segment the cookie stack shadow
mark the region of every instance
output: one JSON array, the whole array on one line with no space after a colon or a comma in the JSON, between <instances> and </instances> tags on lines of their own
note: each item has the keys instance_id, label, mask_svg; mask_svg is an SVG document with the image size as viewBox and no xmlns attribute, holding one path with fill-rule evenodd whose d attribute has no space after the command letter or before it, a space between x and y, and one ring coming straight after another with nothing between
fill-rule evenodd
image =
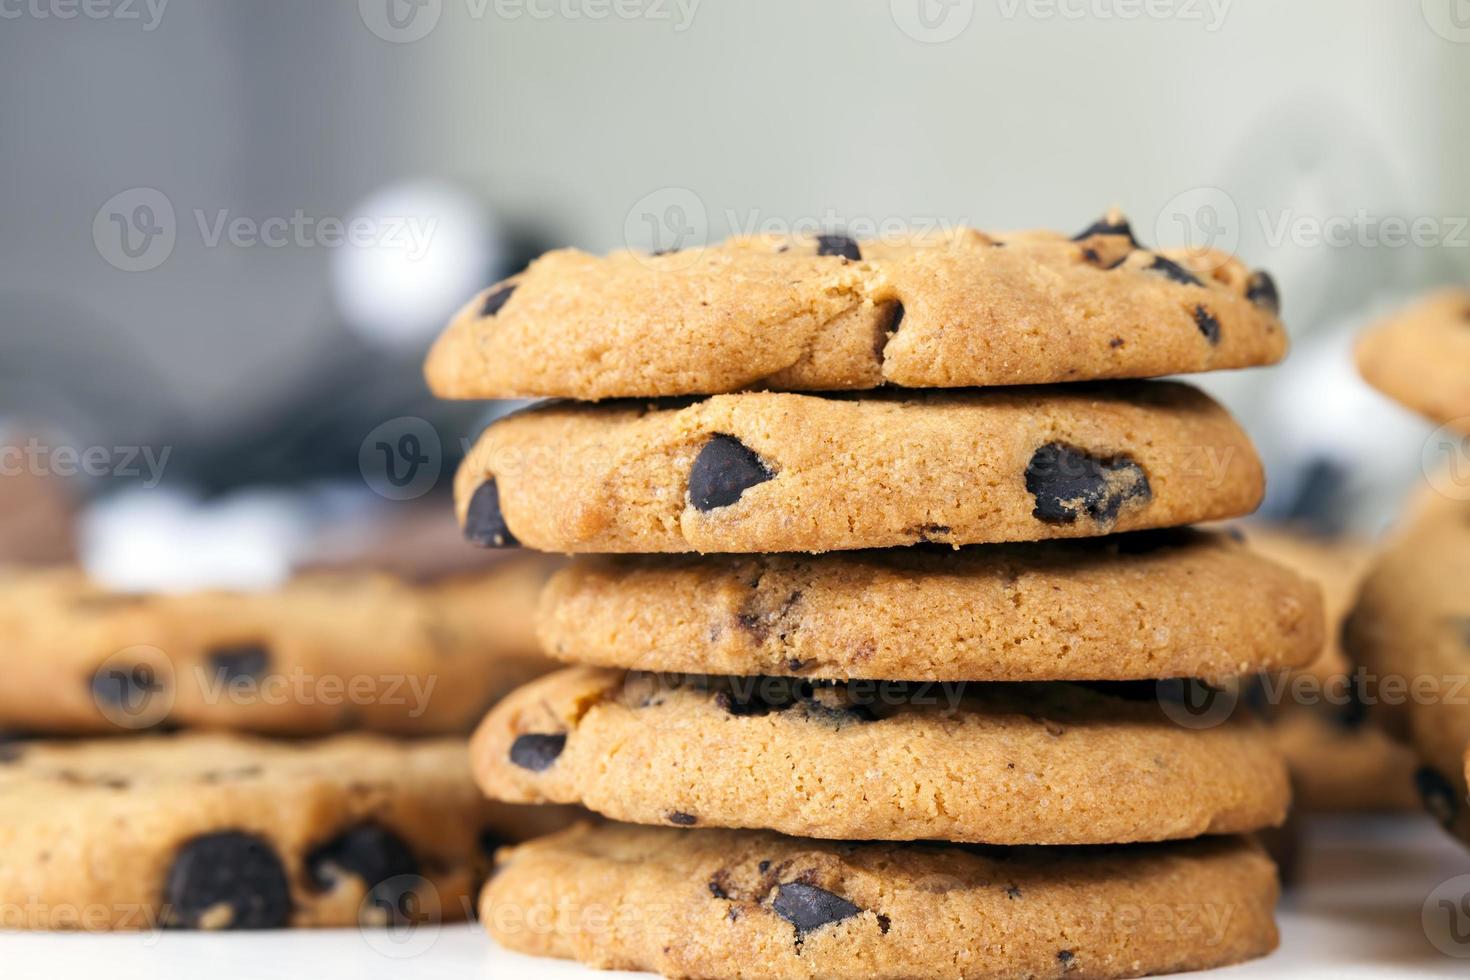
<instances>
[{"instance_id":1,"label":"cookie stack shadow","mask_svg":"<svg viewBox=\"0 0 1470 980\"><path fill-rule=\"evenodd\" d=\"M748 238L666 255L551 253L467 305L434 347L426 373L442 397L558 396L490 425L456 476L458 514L471 541L578 555L543 590L538 631L546 654L572 664L514 691L489 713L471 742L472 767L488 795L508 802L579 803L611 819L503 851L479 911L493 937L512 950L676 976L1130 976L1212 967L1263 955L1275 946L1276 870L1250 834L1282 823L1289 804L1288 772L1269 735L1230 699L1239 676L1305 665L1322 648L1322 598L1313 583L1253 553L1237 536L1187 526L1249 514L1263 496L1263 472L1249 440L1224 409L1188 385L1129 379L1273 363L1286 349L1272 281L1219 253L1165 254L1142 247L1116 213L1077 235L964 231L863 242L835 235Z\"/></svg>"}]
</instances>

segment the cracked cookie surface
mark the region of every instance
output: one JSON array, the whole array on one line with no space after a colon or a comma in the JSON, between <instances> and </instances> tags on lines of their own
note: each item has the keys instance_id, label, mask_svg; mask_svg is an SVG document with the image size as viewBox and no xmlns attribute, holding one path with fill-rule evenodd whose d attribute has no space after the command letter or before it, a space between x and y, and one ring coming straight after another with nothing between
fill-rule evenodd
<instances>
[{"instance_id":1,"label":"cracked cookie surface","mask_svg":"<svg viewBox=\"0 0 1470 980\"><path fill-rule=\"evenodd\" d=\"M1249 513L1261 501L1264 476L1250 441L1224 409L1193 387L1167 382L1122 382L1113 384L964 392L874 392L858 397L749 392L674 403L547 404L501 419L485 430L456 475L457 512L468 538L483 545L519 543L538 550L568 552L819 552L934 542L952 545L1096 536L1114 531L1173 526Z\"/></svg>"},{"instance_id":2,"label":"cracked cookie surface","mask_svg":"<svg viewBox=\"0 0 1470 980\"><path fill-rule=\"evenodd\" d=\"M1186 677L1219 680L1241 674L1305 665L1317 656L1324 643L1321 592L1311 581L1253 552L1227 533L1177 530L1139 532L1082 541L980 546L956 550L935 546L822 555L582 556L552 576L542 595L538 620L543 649L560 660L599 666L741 675L790 674L812 678L1004 681L1121 680Z\"/></svg>"},{"instance_id":3,"label":"cracked cookie surface","mask_svg":"<svg viewBox=\"0 0 1470 980\"><path fill-rule=\"evenodd\" d=\"M453 398L544 396L595 399L721 393L756 388L795 390L990 386L1158 376L1275 363L1287 348L1274 283L1221 252L1155 252L1138 246L1122 217L1114 213L1074 238L1048 230L991 234L965 228L858 242L838 236L745 236L707 247L660 255L617 252L602 258L573 250L549 251L520 274L481 293L456 316L428 356L426 375L435 394Z\"/></svg>"},{"instance_id":4,"label":"cracked cookie surface","mask_svg":"<svg viewBox=\"0 0 1470 980\"><path fill-rule=\"evenodd\" d=\"M609 825L598 828L578 827L502 853L498 872L482 894L479 917L499 944L521 953L574 959L598 968L656 971L670 977L857 978L1064 976L1097 980L1210 968L1265 955L1278 943L1273 914L1278 892L1275 868L1257 844L1239 837L1111 848L967 848L941 845L819 842L754 831L687 830Z\"/></svg>"},{"instance_id":5,"label":"cracked cookie surface","mask_svg":"<svg viewBox=\"0 0 1470 980\"><path fill-rule=\"evenodd\" d=\"M817 683L795 678L674 676L593 668L567 668L530 683L494 707L472 740L472 766L487 795L508 802L578 802L613 819L646 824L756 828L809 837L851 840L942 840L997 844L1125 843L1253 831L1282 821L1289 797L1285 767L1263 728L1244 715L1219 723L1181 724L1183 706L1160 704L1155 683L1087 686L888 682Z\"/></svg>"},{"instance_id":6,"label":"cracked cookie surface","mask_svg":"<svg viewBox=\"0 0 1470 980\"><path fill-rule=\"evenodd\" d=\"M161 928L248 929L383 924L404 910L410 893L449 920L464 918L497 845L568 825L565 807L538 812L486 802L473 783L462 741L444 739L405 743L368 735L341 736L317 742L282 743L241 736L190 734L90 741L9 741L0 746L0 927L25 929L140 930Z\"/></svg>"}]
</instances>

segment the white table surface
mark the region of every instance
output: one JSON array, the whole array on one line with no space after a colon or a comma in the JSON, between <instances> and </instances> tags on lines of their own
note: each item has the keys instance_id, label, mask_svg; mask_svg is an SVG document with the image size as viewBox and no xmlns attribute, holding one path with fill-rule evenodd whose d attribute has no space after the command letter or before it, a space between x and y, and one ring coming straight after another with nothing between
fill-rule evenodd
<instances>
[{"instance_id":1,"label":"white table surface","mask_svg":"<svg viewBox=\"0 0 1470 980\"><path fill-rule=\"evenodd\" d=\"M1470 873L1470 854L1459 848L1425 818L1324 818L1308 822L1300 884L1288 894L1279 912L1283 941L1279 952L1255 963L1191 976L1254 980L1273 977L1334 978L1470 977L1470 935L1457 945L1442 937L1462 958L1452 958L1437 950L1427 937L1422 915L1426 900L1442 882ZM636 975L594 972L566 963L523 957L498 950L475 924L422 929L396 943L384 933L349 930L209 934L174 932L147 934L0 934L0 977L10 980L86 977L90 980L357 980L382 976L400 980L509 980L513 978L610 978ZM1469 879L1457 885L1457 894L1467 894ZM1462 917L1462 928L1470 929L1469 915Z\"/></svg>"}]
</instances>

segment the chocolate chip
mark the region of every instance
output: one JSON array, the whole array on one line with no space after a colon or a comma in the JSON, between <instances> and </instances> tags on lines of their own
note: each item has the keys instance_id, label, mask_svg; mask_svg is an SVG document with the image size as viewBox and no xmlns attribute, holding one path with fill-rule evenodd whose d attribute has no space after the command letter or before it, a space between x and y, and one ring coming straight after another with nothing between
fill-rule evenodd
<instances>
[{"instance_id":1,"label":"chocolate chip","mask_svg":"<svg viewBox=\"0 0 1470 980\"><path fill-rule=\"evenodd\" d=\"M891 927L891 920L889 916L881 914L877 914L876 918L880 930L880 934L886 935L889 931Z\"/></svg>"},{"instance_id":2,"label":"chocolate chip","mask_svg":"<svg viewBox=\"0 0 1470 980\"><path fill-rule=\"evenodd\" d=\"M729 678L729 688L716 693L715 703L728 713L737 716L763 716L773 712L786 710L799 701L810 697L812 693L811 682L796 678L760 676L738 676Z\"/></svg>"},{"instance_id":3,"label":"chocolate chip","mask_svg":"<svg viewBox=\"0 0 1470 980\"><path fill-rule=\"evenodd\" d=\"M822 256L839 256L854 261L861 261L861 253L857 242L848 236L833 234L817 235L818 248L817 255Z\"/></svg>"},{"instance_id":4,"label":"chocolate chip","mask_svg":"<svg viewBox=\"0 0 1470 980\"><path fill-rule=\"evenodd\" d=\"M1426 811L1447 828L1454 823L1458 815L1459 805L1458 794L1450 781L1434 768L1426 766L1417 770L1414 777L1415 783Z\"/></svg>"},{"instance_id":5,"label":"chocolate chip","mask_svg":"<svg viewBox=\"0 0 1470 980\"><path fill-rule=\"evenodd\" d=\"M758 870L762 875L769 871L771 864L770 860L763 860L758 863Z\"/></svg>"},{"instance_id":6,"label":"chocolate chip","mask_svg":"<svg viewBox=\"0 0 1470 980\"><path fill-rule=\"evenodd\" d=\"M464 526L464 534L470 542L481 547L496 548L509 548L519 546L519 541L509 529L502 514L496 481L492 478L487 480L476 489L470 501Z\"/></svg>"},{"instance_id":7,"label":"chocolate chip","mask_svg":"<svg viewBox=\"0 0 1470 980\"><path fill-rule=\"evenodd\" d=\"M799 937L826 925L844 920L860 913L862 909L843 898L826 890L800 882L779 884L773 904L774 911L795 927Z\"/></svg>"},{"instance_id":8,"label":"chocolate chip","mask_svg":"<svg viewBox=\"0 0 1470 980\"><path fill-rule=\"evenodd\" d=\"M1246 296L1251 302L1273 314L1280 314L1280 301L1278 289L1272 276L1264 270L1258 270L1252 276L1248 284Z\"/></svg>"},{"instance_id":9,"label":"chocolate chip","mask_svg":"<svg viewBox=\"0 0 1470 980\"><path fill-rule=\"evenodd\" d=\"M406 843L393 832L374 824L363 824L352 828L308 853L305 864L312 884L319 891L331 891L346 877L351 876L360 880L373 898L398 896L378 896L379 888L394 878L419 875L419 864ZM396 908L398 904L395 900L391 907Z\"/></svg>"},{"instance_id":10,"label":"chocolate chip","mask_svg":"<svg viewBox=\"0 0 1470 980\"><path fill-rule=\"evenodd\" d=\"M487 295L481 313L482 317L489 317L497 314L511 297L517 287L515 284L502 286Z\"/></svg>"},{"instance_id":11,"label":"chocolate chip","mask_svg":"<svg viewBox=\"0 0 1470 980\"><path fill-rule=\"evenodd\" d=\"M1202 282L1195 275L1176 263L1161 256L1155 256L1151 265L1147 267L1148 270L1160 273L1172 280L1181 284L1197 286L1203 286Z\"/></svg>"},{"instance_id":12,"label":"chocolate chip","mask_svg":"<svg viewBox=\"0 0 1470 980\"><path fill-rule=\"evenodd\" d=\"M260 837L236 831L225 831L192 838L180 848L167 874L164 897L170 926L187 928L254 929L280 928L288 924L292 910L290 890L284 865L269 843Z\"/></svg>"},{"instance_id":13,"label":"chocolate chip","mask_svg":"<svg viewBox=\"0 0 1470 980\"><path fill-rule=\"evenodd\" d=\"M666 816L669 822L676 825L683 826L692 826L697 824L698 820L696 816L682 811L669 811Z\"/></svg>"},{"instance_id":14,"label":"chocolate chip","mask_svg":"<svg viewBox=\"0 0 1470 980\"><path fill-rule=\"evenodd\" d=\"M1022 895L1021 890L1016 886L1012 884L1007 887L1006 892L1007 898L1011 900L1021 899Z\"/></svg>"},{"instance_id":15,"label":"chocolate chip","mask_svg":"<svg viewBox=\"0 0 1470 980\"><path fill-rule=\"evenodd\" d=\"M723 872L722 871L708 881L707 886L710 893L713 897L720 899L728 899L729 895L725 889L724 884Z\"/></svg>"},{"instance_id":16,"label":"chocolate chip","mask_svg":"<svg viewBox=\"0 0 1470 980\"><path fill-rule=\"evenodd\" d=\"M1096 235L1120 235L1125 236L1134 248L1140 247L1131 229L1130 225L1126 220L1112 221L1105 217L1095 222L1083 231L1073 237L1072 241L1081 241Z\"/></svg>"},{"instance_id":17,"label":"chocolate chip","mask_svg":"<svg viewBox=\"0 0 1470 980\"><path fill-rule=\"evenodd\" d=\"M1217 319L1202 305L1196 305L1193 312L1193 316L1197 326L1201 333L1211 345L1217 345L1220 339L1220 325Z\"/></svg>"},{"instance_id":18,"label":"chocolate chip","mask_svg":"<svg viewBox=\"0 0 1470 980\"><path fill-rule=\"evenodd\" d=\"M520 735L514 740L509 753L510 762L522 768L538 772L543 771L550 767L564 750L567 737L565 733L551 734L533 734Z\"/></svg>"},{"instance_id":19,"label":"chocolate chip","mask_svg":"<svg viewBox=\"0 0 1470 980\"><path fill-rule=\"evenodd\" d=\"M701 512L706 512L735 503L747 489L772 479L774 475L765 465L758 455L734 437L726 434L714 434L700 451L690 471L689 484L689 496L694 507Z\"/></svg>"},{"instance_id":20,"label":"chocolate chip","mask_svg":"<svg viewBox=\"0 0 1470 980\"><path fill-rule=\"evenodd\" d=\"M1109 347L1112 349L1119 349L1125 345L1124 339L1120 337L1114 337L1109 340Z\"/></svg>"},{"instance_id":21,"label":"chocolate chip","mask_svg":"<svg viewBox=\"0 0 1470 980\"><path fill-rule=\"evenodd\" d=\"M244 644L218 648L209 652L208 659L209 665L220 680L228 682L241 678L252 678L262 676L269 668L271 658L268 648L260 644Z\"/></svg>"},{"instance_id":22,"label":"chocolate chip","mask_svg":"<svg viewBox=\"0 0 1470 980\"><path fill-rule=\"evenodd\" d=\"M1122 506L1130 500L1150 500L1151 489L1144 470L1129 457L1123 454L1101 457L1062 443L1049 443L1036 450L1025 471L1025 487L1037 502L1032 514L1039 520L1054 524L1072 524L1081 512L1100 524L1108 524L1115 520Z\"/></svg>"},{"instance_id":23,"label":"chocolate chip","mask_svg":"<svg viewBox=\"0 0 1470 980\"><path fill-rule=\"evenodd\" d=\"M905 306L900 302L894 303L894 312L888 327L888 332L892 333L896 333L900 327L905 315Z\"/></svg>"},{"instance_id":24,"label":"chocolate chip","mask_svg":"<svg viewBox=\"0 0 1470 980\"><path fill-rule=\"evenodd\" d=\"M1069 971L1074 968L1075 953L1069 949L1058 950L1057 959L1065 971Z\"/></svg>"}]
</instances>

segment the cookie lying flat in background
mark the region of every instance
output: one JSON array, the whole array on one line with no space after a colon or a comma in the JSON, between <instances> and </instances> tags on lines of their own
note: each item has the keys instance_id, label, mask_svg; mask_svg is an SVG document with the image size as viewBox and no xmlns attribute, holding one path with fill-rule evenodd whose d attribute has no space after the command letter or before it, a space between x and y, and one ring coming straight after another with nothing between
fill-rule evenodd
<instances>
[{"instance_id":1,"label":"cookie lying flat in background","mask_svg":"<svg viewBox=\"0 0 1470 980\"><path fill-rule=\"evenodd\" d=\"M0 573L0 629L7 638L7 683L0 687L0 731L65 734L124 733L170 724L286 735L322 734L353 728L414 735L468 732L496 698L551 666L538 649L531 629L536 597L551 567L537 560L500 563L480 571L420 584L373 572L313 573L268 593L121 594L100 588L74 569L11 569Z\"/></svg>"},{"instance_id":2,"label":"cookie lying flat in background","mask_svg":"<svg viewBox=\"0 0 1470 980\"><path fill-rule=\"evenodd\" d=\"M410 893L419 908L450 921L465 918L496 846L568 825L568 808L514 808L487 803L472 781L462 742L446 739L404 743L369 735L342 736L318 742L283 743L239 736L195 734L68 742L7 742L0 779L0 927L27 929L137 930L154 928L249 929L385 924L404 914Z\"/></svg>"},{"instance_id":3,"label":"cookie lying flat in background","mask_svg":"<svg viewBox=\"0 0 1470 980\"><path fill-rule=\"evenodd\" d=\"M1131 843L1253 831L1283 821L1289 801L1287 770L1264 728L1245 716L1198 725L1157 699L1155 683L1108 685L841 682L825 684L790 678L671 676L593 668L569 668L529 683L494 707L471 741L474 775L490 797L510 802L576 802L615 820L651 824L772 829L797 836L850 840L943 840L993 844Z\"/></svg>"},{"instance_id":4,"label":"cookie lying flat in background","mask_svg":"<svg viewBox=\"0 0 1470 980\"><path fill-rule=\"evenodd\" d=\"M860 398L766 393L724 395L682 403L549 404L517 413L489 425L460 468L455 482L457 513L470 541L487 546L522 545L552 552L824 552L933 542L953 545L1082 537L1245 515L1258 505L1264 489L1264 472L1249 440L1225 409L1192 387L1163 381L961 392L874 391Z\"/></svg>"},{"instance_id":5,"label":"cookie lying flat in background","mask_svg":"<svg viewBox=\"0 0 1470 980\"><path fill-rule=\"evenodd\" d=\"M687 830L609 825L575 828L501 853L498 872L481 896L480 917L495 940L515 952L575 959L597 968L656 971L670 977L855 978L1133 977L1221 966L1265 955L1278 944L1273 914L1278 888L1273 864L1253 841L1225 838L1117 848L968 848L945 845L824 843L753 831Z\"/></svg>"},{"instance_id":6,"label":"cookie lying flat in background","mask_svg":"<svg viewBox=\"0 0 1470 980\"><path fill-rule=\"evenodd\" d=\"M1445 289L1427 296L1366 332L1358 342L1356 353L1357 367L1365 380L1387 396L1439 424L1451 424L1463 431L1470 431L1470 289Z\"/></svg>"},{"instance_id":7,"label":"cookie lying flat in background","mask_svg":"<svg viewBox=\"0 0 1470 980\"><path fill-rule=\"evenodd\" d=\"M1049 230L991 234L963 228L859 242L839 235L735 237L721 244L658 255L619 251L603 258L568 249L545 253L520 274L481 293L456 316L429 355L425 371L434 394L448 398L567 397L583 400L724 393L747 389L806 390L870 389L883 385L950 388L1148 377L1275 363L1287 349L1274 282L1223 253L1208 250L1156 252L1140 247L1123 216L1114 212L1073 238Z\"/></svg>"}]
</instances>

